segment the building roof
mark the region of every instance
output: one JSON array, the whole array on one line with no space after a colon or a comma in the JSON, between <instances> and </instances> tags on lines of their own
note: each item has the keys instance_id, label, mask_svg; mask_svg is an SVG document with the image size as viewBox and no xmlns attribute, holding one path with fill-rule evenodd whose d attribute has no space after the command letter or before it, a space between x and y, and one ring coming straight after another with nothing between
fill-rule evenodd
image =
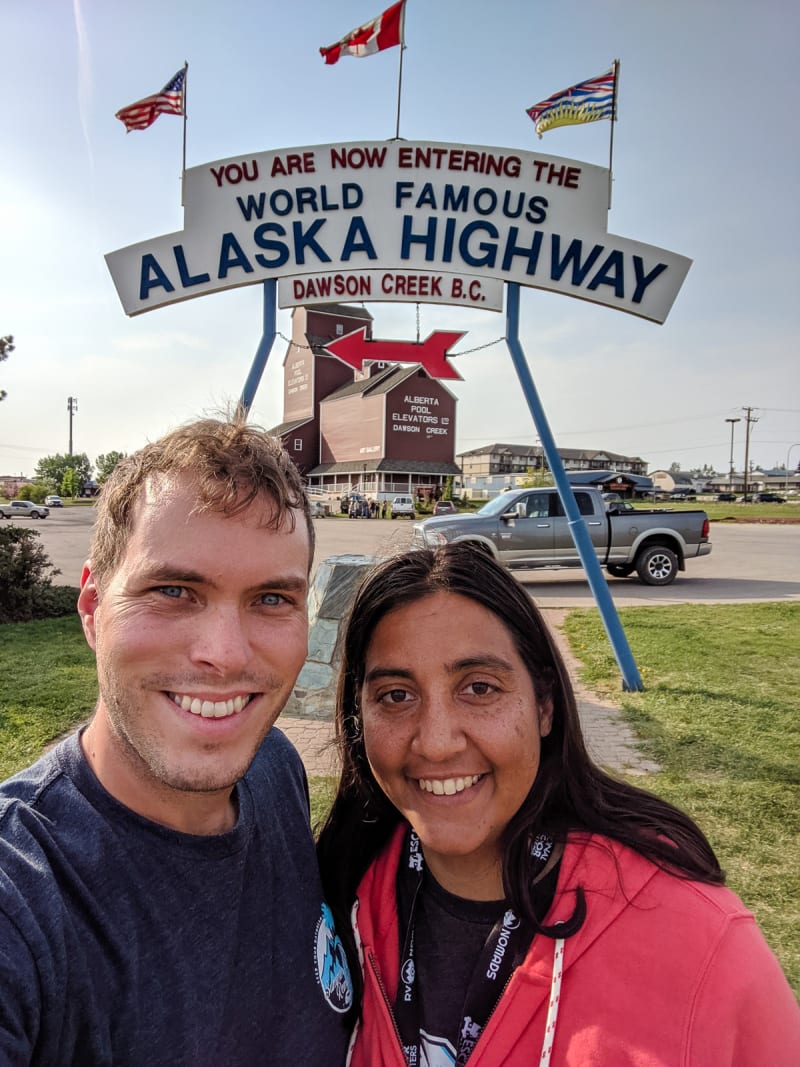
<instances>
[{"instance_id":1,"label":"building roof","mask_svg":"<svg viewBox=\"0 0 800 1067\"><path fill-rule=\"evenodd\" d=\"M690 486L694 487L695 480L691 474L681 471L673 471L662 469L658 469L650 472L651 478L657 475L665 475L671 478L676 486Z\"/></svg>"},{"instance_id":2,"label":"building roof","mask_svg":"<svg viewBox=\"0 0 800 1067\"><path fill-rule=\"evenodd\" d=\"M512 444L494 443L470 450L459 454L461 456L472 456L488 454L506 453L523 456L541 454L541 446Z\"/></svg>"},{"instance_id":3,"label":"building roof","mask_svg":"<svg viewBox=\"0 0 800 1067\"><path fill-rule=\"evenodd\" d=\"M377 372L370 377L357 379L351 383L347 383L325 397L322 403L360 394L366 396L385 395L413 376L419 376L420 372L427 379L431 381L431 377L425 369L418 364L402 365L393 364L385 370ZM452 396L454 395L440 380L436 379L439 385Z\"/></svg>"},{"instance_id":4,"label":"building roof","mask_svg":"<svg viewBox=\"0 0 800 1067\"><path fill-rule=\"evenodd\" d=\"M268 430L268 433L273 436L281 437L292 432L302 426L312 421L310 416L289 421L278 425Z\"/></svg>"},{"instance_id":5,"label":"building roof","mask_svg":"<svg viewBox=\"0 0 800 1067\"><path fill-rule=\"evenodd\" d=\"M299 310L304 310L310 312L333 315L337 317L347 317L364 321L369 322L373 321L373 317L365 307L336 303L326 303L322 304L308 304L301 307L296 307L292 312L292 317Z\"/></svg>"},{"instance_id":6,"label":"building roof","mask_svg":"<svg viewBox=\"0 0 800 1067\"><path fill-rule=\"evenodd\" d=\"M505 454L521 457L540 456L543 452L541 445L495 443L464 452L459 454L459 458L482 455ZM618 461L644 463L640 457L618 454L605 449L598 450L566 448L558 447L558 453L563 459L591 461L599 457L611 461Z\"/></svg>"},{"instance_id":7,"label":"building roof","mask_svg":"<svg viewBox=\"0 0 800 1067\"><path fill-rule=\"evenodd\" d=\"M394 366L374 373L371 378L357 378L353 381L340 386L331 393L327 394L322 403L326 403L330 400L339 400L348 397L371 394L386 393L391 386L400 384L405 376L403 372L410 368Z\"/></svg>"},{"instance_id":8,"label":"building roof","mask_svg":"<svg viewBox=\"0 0 800 1067\"><path fill-rule=\"evenodd\" d=\"M653 483L651 477L636 475L631 473L605 470L591 470L578 472L568 471L566 476L571 485L582 486L600 485L615 481L626 481L632 484L636 489L653 489Z\"/></svg>"}]
</instances>

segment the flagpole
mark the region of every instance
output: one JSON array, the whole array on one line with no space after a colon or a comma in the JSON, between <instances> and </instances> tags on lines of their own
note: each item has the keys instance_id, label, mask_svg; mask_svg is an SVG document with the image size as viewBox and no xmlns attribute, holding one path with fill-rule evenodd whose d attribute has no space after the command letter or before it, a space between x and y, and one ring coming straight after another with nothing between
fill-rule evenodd
<instances>
[{"instance_id":1,"label":"flagpole","mask_svg":"<svg viewBox=\"0 0 800 1067\"><path fill-rule=\"evenodd\" d=\"M187 99L188 77L188 61L185 61L184 66L185 75L183 85L183 134L182 157L181 194L181 207L184 206L185 176L186 166L187 121Z\"/></svg>"},{"instance_id":2,"label":"flagpole","mask_svg":"<svg viewBox=\"0 0 800 1067\"><path fill-rule=\"evenodd\" d=\"M399 33L400 43L400 52L398 76L397 115L395 139L399 139L400 133L400 119L401 97L402 78L403 62L403 53L405 49L404 30L406 5L404 0L401 8Z\"/></svg>"},{"instance_id":3,"label":"flagpole","mask_svg":"<svg viewBox=\"0 0 800 1067\"><path fill-rule=\"evenodd\" d=\"M611 122L610 127L609 177L608 186L608 209L611 210L612 196L613 166L613 148L614 126L617 119L617 92L620 61L616 58L611 66L614 72Z\"/></svg>"},{"instance_id":4,"label":"flagpole","mask_svg":"<svg viewBox=\"0 0 800 1067\"><path fill-rule=\"evenodd\" d=\"M399 139L400 133L400 118L401 96L403 55L405 48L405 44L401 42L400 49L399 71L398 80L397 114L396 129L396 139Z\"/></svg>"}]
</instances>

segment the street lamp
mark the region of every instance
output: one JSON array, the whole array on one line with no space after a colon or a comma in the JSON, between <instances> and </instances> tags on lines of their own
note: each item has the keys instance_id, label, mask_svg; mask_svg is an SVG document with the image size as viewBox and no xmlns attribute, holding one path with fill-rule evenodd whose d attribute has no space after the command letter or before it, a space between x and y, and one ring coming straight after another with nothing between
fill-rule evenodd
<instances>
[{"instance_id":1,"label":"street lamp","mask_svg":"<svg viewBox=\"0 0 800 1067\"><path fill-rule=\"evenodd\" d=\"M726 418L725 421L731 424L731 440L730 449L729 472L729 490L733 491L734 459L734 430L735 424L742 420L737 416L736 418Z\"/></svg>"}]
</instances>

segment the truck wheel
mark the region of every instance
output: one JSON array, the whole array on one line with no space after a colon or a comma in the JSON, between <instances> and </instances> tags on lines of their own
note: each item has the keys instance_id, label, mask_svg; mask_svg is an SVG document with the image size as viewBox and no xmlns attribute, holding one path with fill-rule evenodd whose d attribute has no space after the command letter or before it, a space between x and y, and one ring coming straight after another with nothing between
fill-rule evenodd
<instances>
[{"instance_id":1,"label":"truck wheel","mask_svg":"<svg viewBox=\"0 0 800 1067\"><path fill-rule=\"evenodd\" d=\"M678 558L674 551L662 545L654 545L645 549L639 556L636 563L636 569L639 577L643 583L656 586L662 586L670 584L678 574Z\"/></svg>"},{"instance_id":2,"label":"truck wheel","mask_svg":"<svg viewBox=\"0 0 800 1067\"><path fill-rule=\"evenodd\" d=\"M611 576L621 578L628 578L633 572L636 567L632 564L615 564L608 564L606 569Z\"/></svg>"}]
</instances>

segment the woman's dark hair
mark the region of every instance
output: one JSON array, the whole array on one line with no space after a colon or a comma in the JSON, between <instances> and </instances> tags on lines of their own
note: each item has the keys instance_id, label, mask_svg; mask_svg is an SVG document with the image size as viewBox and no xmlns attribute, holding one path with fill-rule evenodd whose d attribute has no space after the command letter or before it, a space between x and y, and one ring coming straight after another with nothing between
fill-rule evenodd
<instances>
[{"instance_id":1,"label":"woman's dark hair","mask_svg":"<svg viewBox=\"0 0 800 1067\"><path fill-rule=\"evenodd\" d=\"M361 878L403 818L378 786L367 761L359 704L369 643L379 622L390 612L441 591L463 596L483 606L505 625L529 673L539 705L552 702L552 728L542 739L539 770L530 791L504 832L503 884L514 910L546 933L533 911L531 841L541 831L563 844L569 832L581 831L605 836L625 845L677 876L720 885L725 877L705 836L688 816L656 796L609 776L592 762L584 742L574 694L567 670L539 610L517 581L479 543L459 542L432 549L413 550L385 561L367 576L356 595L344 632L336 708L336 740L343 766L335 800L317 842L324 891L351 961L354 980L358 978L349 913ZM579 893L571 924L559 927L559 937L575 931L583 921L585 904Z\"/></svg>"}]
</instances>

